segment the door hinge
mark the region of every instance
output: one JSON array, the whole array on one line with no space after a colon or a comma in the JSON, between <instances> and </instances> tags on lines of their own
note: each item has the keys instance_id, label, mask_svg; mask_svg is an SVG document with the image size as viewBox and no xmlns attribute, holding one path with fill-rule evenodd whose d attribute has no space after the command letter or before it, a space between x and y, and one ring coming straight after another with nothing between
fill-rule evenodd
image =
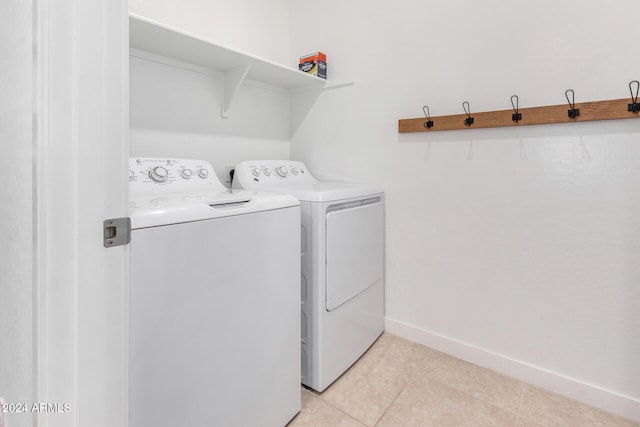
<instances>
[{"instance_id":1,"label":"door hinge","mask_svg":"<svg viewBox=\"0 0 640 427\"><path fill-rule=\"evenodd\" d=\"M129 217L120 218L108 219L103 222L103 234L104 238L103 243L104 247L107 248L129 244L131 237L131 221Z\"/></svg>"}]
</instances>

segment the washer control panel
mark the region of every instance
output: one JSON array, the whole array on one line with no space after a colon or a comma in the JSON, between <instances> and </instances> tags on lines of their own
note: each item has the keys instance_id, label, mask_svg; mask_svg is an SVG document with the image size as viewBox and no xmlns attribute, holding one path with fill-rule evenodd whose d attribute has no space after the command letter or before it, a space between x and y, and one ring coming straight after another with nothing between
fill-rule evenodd
<instances>
[{"instance_id":1,"label":"washer control panel","mask_svg":"<svg viewBox=\"0 0 640 427\"><path fill-rule=\"evenodd\" d=\"M218 179L210 163L204 160L153 158L129 158L129 181L130 195L157 193L183 193L194 191L225 191L226 187Z\"/></svg>"},{"instance_id":2,"label":"washer control panel","mask_svg":"<svg viewBox=\"0 0 640 427\"><path fill-rule=\"evenodd\" d=\"M272 186L285 183L287 184L304 183L316 183L318 182L309 172L305 165L301 161L283 160L252 160L241 162L235 166L233 182L232 188L256 189L262 187Z\"/></svg>"}]
</instances>

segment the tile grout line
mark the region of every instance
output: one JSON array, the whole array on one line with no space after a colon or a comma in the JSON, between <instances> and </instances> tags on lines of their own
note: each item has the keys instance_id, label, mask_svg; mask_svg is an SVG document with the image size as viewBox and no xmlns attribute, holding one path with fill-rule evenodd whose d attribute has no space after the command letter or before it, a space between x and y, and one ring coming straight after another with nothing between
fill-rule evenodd
<instances>
[{"instance_id":1,"label":"tile grout line","mask_svg":"<svg viewBox=\"0 0 640 427\"><path fill-rule=\"evenodd\" d=\"M335 406L329 403L329 404L342 413L359 424L365 427L366 427L366 423L363 422L357 418Z\"/></svg>"},{"instance_id":2,"label":"tile grout line","mask_svg":"<svg viewBox=\"0 0 640 427\"><path fill-rule=\"evenodd\" d=\"M345 415L359 424L366 427L367 426L364 422L350 414L344 410L336 406L331 402L322 398L321 395L322 393L317 394L313 393L315 397L317 397L319 400L335 409Z\"/></svg>"},{"instance_id":3,"label":"tile grout line","mask_svg":"<svg viewBox=\"0 0 640 427\"><path fill-rule=\"evenodd\" d=\"M436 382L450 389L463 394L469 397L477 400L493 407L509 413L517 416L519 409L515 412L483 398L484 397L478 397L469 392L452 386L435 378L429 377L429 380ZM523 382L523 389L526 384Z\"/></svg>"},{"instance_id":4,"label":"tile grout line","mask_svg":"<svg viewBox=\"0 0 640 427\"><path fill-rule=\"evenodd\" d=\"M523 383L521 392L520 401L518 407L516 420L515 427L518 427L518 424L520 419L520 415L522 410L522 406L524 399L525 390L526 388L526 384Z\"/></svg>"},{"instance_id":5,"label":"tile grout line","mask_svg":"<svg viewBox=\"0 0 640 427\"><path fill-rule=\"evenodd\" d=\"M411 381L407 380L405 384L402 387L383 412L378 418L373 425L374 427L378 425L388 411L393 405L402 393L404 391L411 385ZM426 361L429 356L425 354L422 358L418 363L421 365ZM429 373L435 369L433 368L429 370ZM423 347L421 344L417 344Z\"/></svg>"},{"instance_id":6,"label":"tile grout line","mask_svg":"<svg viewBox=\"0 0 640 427\"><path fill-rule=\"evenodd\" d=\"M373 426L374 427L378 425L388 411L393 405L402 393L404 391L410 386L412 385L410 380L407 380L406 382L387 407L376 421ZM419 362L420 365L426 361L429 356L425 355ZM429 374L437 368L432 368L428 370L427 377L429 377ZM417 344L423 347L428 348L428 347Z\"/></svg>"},{"instance_id":7,"label":"tile grout line","mask_svg":"<svg viewBox=\"0 0 640 427\"><path fill-rule=\"evenodd\" d=\"M373 427L377 426L380 422L384 416L393 405L396 401L402 392L407 388L409 384L405 384L400 390L391 402L376 421L373 425Z\"/></svg>"},{"instance_id":8,"label":"tile grout line","mask_svg":"<svg viewBox=\"0 0 640 427\"><path fill-rule=\"evenodd\" d=\"M519 419L519 415L524 396L524 390L528 384L522 381L510 376L502 374L498 372L464 360L424 345L423 346L432 350L437 351L456 360L484 369L518 382L522 385L522 390L518 407L515 412L514 412L495 403L480 397L478 397L467 391L459 389L432 377L431 374L440 368L437 367L430 369L427 375L429 379L453 390L455 390L475 399L499 409L516 415L516 426ZM427 356L422 360L426 360Z\"/></svg>"}]
</instances>

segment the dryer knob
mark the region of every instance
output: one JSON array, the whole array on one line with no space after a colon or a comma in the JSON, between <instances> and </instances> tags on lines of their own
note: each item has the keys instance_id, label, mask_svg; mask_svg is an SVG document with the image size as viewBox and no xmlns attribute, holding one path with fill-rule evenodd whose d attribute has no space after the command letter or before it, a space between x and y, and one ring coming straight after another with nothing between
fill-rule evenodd
<instances>
[{"instance_id":1,"label":"dryer knob","mask_svg":"<svg viewBox=\"0 0 640 427\"><path fill-rule=\"evenodd\" d=\"M293 175L297 175L299 172L299 171L296 167L292 167L291 170L291 171Z\"/></svg>"},{"instance_id":2,"label":"dryer knob","mask_svg":"<svg viewBox=\"0 0 640 427\"><path fill-rule=\"evenodd\" d=\"M261 174L261 169L256 167L257 168L253 168L252 171L253 175L257 177Z\"/></svg>"},{"instance_id":3,"label":"dryer knob","mask_svg":"<svg viewBox=\"0 0 640 427\"><path fill-rule=\"evenodd\" d=\"M165 182L168 178L168 173L167 169L161 166L160 166L153 168L149 173L149 177L155 182Z\"/></svg>"},{"instance_id":4,"label":"dryer knob","mask_svg":"<svg viewBox=\"0 0 640 427\"><path fill-rule=\"evenodd\" d=\"M263 170L264 175L266 176L270 176L272 172L270 168L266 167Z\"/></svg>"},{"instance_id":5,"label":"dryer knob","mask_svg":"<svg viewBox=\"0 0 640 427\"><path fill-rule=\"evenodd\" d=\"M193 173L190 169L183 169L181 172L181 174L182 178L186 179L190 179L192 177Z\"/></svg>"},{"instance_id":6,"label":"dryer knob","mask_svg":"<svg viewBox=\"0 0 640 427\"><path fill-rule=\"evenodd\" d=\"M202 168L198 170L198 176L201 178L205 179L208 177L209 171L206 169Z\"/></svg>"},{"instance_id":7,"label":"dryer knob","mask_svg":"<svg viewBox=\"0 0 640 427\"><path fill-rule=\"evenodd\" d=\"M129 170L129 182L135 181L135 173L131 170Z\"/></svg>"},{"instance_id":8,"label":"dryer knob","mask_svg":"<svg viewBox=\"0 0 640 427\"><path fill-rule=\"evenodd\" d=\"M285 166L280 166L276 168L276 171L279 176L284 178L285 177L287 176L288 172Z\"/></svg>"}]
</instances>

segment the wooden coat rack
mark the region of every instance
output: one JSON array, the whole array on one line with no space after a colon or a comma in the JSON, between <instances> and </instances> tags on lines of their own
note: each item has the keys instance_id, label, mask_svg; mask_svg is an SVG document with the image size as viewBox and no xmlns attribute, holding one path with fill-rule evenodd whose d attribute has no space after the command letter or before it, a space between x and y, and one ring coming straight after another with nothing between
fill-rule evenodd
<instances>
[{"instance_id":1,"label":"wooden coat rack","mask_svg":"<svg viewBox=\"0 0 640 427\"><path fill-rule=\"evenodd\" d=\"M429 117L428 106L424 107L426 117L406 119L399 119L398 124L398 133L427 132L482 128L505 127L514 127L530 125L562 123L617 119L640 118L640 103L638 103L638 91L634 96L630 85L638 81L632 81L629 86L632 94L632 98L589 102L580 103L576 104L570 101L569 104L526 108L518 109L514 104L514 109L488 112L470 113L468 102L463 103L465 110L465 114ZM569 102L568 92L574 92L568 89L566 94ZM520 118L516 120L516 113Z\"/></svg>"}]
</instances>

